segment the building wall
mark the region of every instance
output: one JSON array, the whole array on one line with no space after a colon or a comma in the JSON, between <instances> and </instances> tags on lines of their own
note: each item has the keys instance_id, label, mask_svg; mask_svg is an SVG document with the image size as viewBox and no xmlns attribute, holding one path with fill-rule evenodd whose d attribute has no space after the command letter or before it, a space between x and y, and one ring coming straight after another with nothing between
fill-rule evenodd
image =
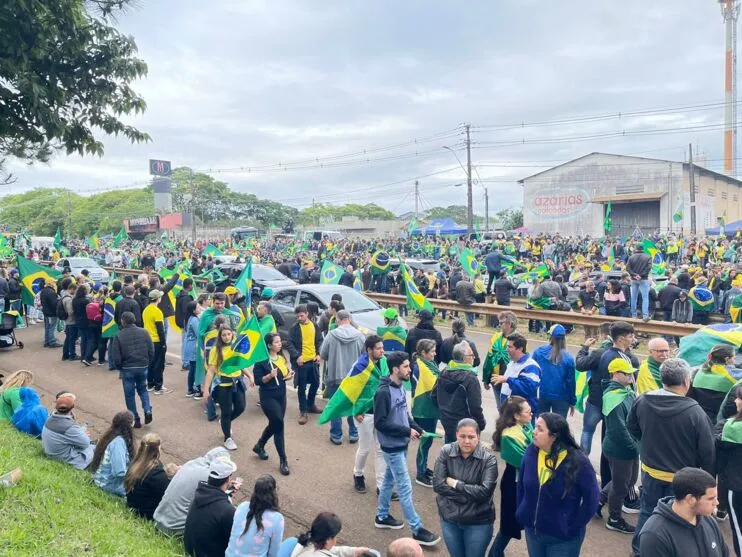
<instances>
[{"instance_id":1,"label":"building wall","mask_svg":"<svg viewBox=\"0 0 742 557\"><path fill-rule=\"evenodd\" d=\"M535 232L553 233L558 232L568 235L582 235L603 236L604 204L592 201L599 197L630 194L663 193L660 203L660 227L665 230L672 221L672 213L675 208L671 198L678 199L683 176L682 164L664 161L595 153L542 173L523 181L524 207L524 226Z\"/></svg>"},{"instance_id":2,"label":"building wall","mask_svg":"<svg viewBox=\"0 0 742 557\"><path fill-rule=\"evenodd\" d=\"M726 222L731 222L742 219L742 188L735 183L719 177L696 171L695 177L696 191L696 230L698 234L703 234L705 229L718 226L718 219L726 213ZM684 210L683 231L690 231L691 227L690 182L689 172L685 170L683 178ZM673 223L673 230L680 232L680 224Z\"/></svg>"}]
</instances>

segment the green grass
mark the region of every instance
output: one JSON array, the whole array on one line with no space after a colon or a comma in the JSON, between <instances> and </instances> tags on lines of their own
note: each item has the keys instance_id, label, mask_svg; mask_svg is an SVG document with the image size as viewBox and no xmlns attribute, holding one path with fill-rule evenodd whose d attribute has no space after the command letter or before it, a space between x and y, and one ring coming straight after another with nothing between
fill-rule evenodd
<instances>
[{"instance_id":1,"label":"green grass","mask_svg":"<svg viewBox=\"0 0 742 557\"><path fill-rule=\"evenodd\" d=\"M180 556L184 554L182 543L159 534L152 524L133 515L127 508L125 502L104 492L93 484L90 474L45 457L39 441L20 433L6 423L0 423L0 475L17 467L23 470L22 482L11 488L0 488L0 556L88 555L93 556Z\"/></svg>"}]
</instances>

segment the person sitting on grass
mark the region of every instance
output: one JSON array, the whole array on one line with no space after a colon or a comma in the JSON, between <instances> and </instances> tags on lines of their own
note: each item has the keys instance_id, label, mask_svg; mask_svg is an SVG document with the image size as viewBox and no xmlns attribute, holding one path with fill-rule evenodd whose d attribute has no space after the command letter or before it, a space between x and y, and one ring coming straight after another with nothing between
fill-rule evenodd
<instances>
[{"instance_id":1,"label":"person sitting on grass","mask_svg":"<svg viewBox=\"0 0 742 557\"><path fill-rule=\"evenodd\" d=\"M84 428L76 423L73 411L75 405L76 397L73 393L62 391L56 395L55 410L46 422L42 431L42 444L45 454L49 457L60 460L82 470L87 468L93 459L94 447Z\"/></svg>"},{"instance_id":2,"label":"person sitting on grass","mask_svg":"<svg viewBox=\"0 0 742 557\"><path fill-rule=\"evenodd\" d=\"M20 391L21 387L27 387L33 384L34 375L31 371L25 370L19 370L14 372L5 380L0 388L0 421L5 421L10 422L15 411L21 406Z\"/></svg>"},{"instance_id":3,"label":"person sitting on grass","mask_svg":"<svg viewBox=\"0 0 742 557\"><path fill-rule=\"evenodd\" d=\"M134 510L137 515L152 521L154 512L161 500L169 484L170 480L160 459L160 452L161 440L160 436L154 433L149 433L143 436L136 455L131 463L124 479L124 485L128 507Z\"/></svg>"},{"instance_id":4,"label":"person sitting on grass","mask_svg":"<svg viewBox=\"0 0 742 557\"><path fill-rule=\"evenodd\" d=\"M354 557L370 550L365 547L337 546L337 537L342 527L342 523L338 516L331 512L321 512L314 520L309 531L299 536L298 541L290 557L322 557L328 555L342 557Z\"/></svg>"},{"instance_id":5,"label":"person sitting on grass","mask_svg":"<svg viewBox=\"0 0 742 557\"><path fill-rule=\"evenodd\" d=\"M103 435L96 446L91 467L94 483L105 491L114 495L125 497L124 480L129 463L134 453L133 442L134 415L128 410L117 413L114 417L111 426Z\"/></svg>"}]
</instances>

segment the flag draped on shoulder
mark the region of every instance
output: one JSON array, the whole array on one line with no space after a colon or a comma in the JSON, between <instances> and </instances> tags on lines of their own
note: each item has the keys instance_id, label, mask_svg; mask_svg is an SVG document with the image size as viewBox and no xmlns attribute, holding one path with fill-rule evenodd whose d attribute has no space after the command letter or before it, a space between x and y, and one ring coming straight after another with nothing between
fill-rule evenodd
<instances>
[{"instance_id":1,"label":"flag draped on shoulder","mask_svg":"<svg viewBox=\"0 0 742 557\"><path fill-rule=\"evenodd\" d=\"M412 413L413 417L424 418L439 418L439 410L432 398L432 394L437 382L438 374L438 368L436 363L417 358L413 369L412 380L414 384L414 394L412 402Z\"/></svg>"},{"instance_id":2,"label":"flag draped on shoulder","mask_svg":"<svg viewBox=\"0 0 742 557\"><path fill-rule=\"evenodd\" d=\"M325 260L322 266L320 274L320 284L338 284L343 274L343 269L337 265L328 260Z\"/></svg>"},{"instance_id":3,"label":"flag draped on shoulder","mask_svg":"<svg viewBox=\"0 0 742 557\"><path fill-rule=\"evenodd\" d=\"M61 278L61 273L51 268L40 265L18 254L18 268L22 290L22 300L25 305L34 305L35 297L42 289L47 279L51 279L55 280Z\"/></svg>"},{"instance_id":4,"label":"flag draped on shoulder","mask_svg":"<svg viewBox=\"0 0 742 557\"><path fill-rule=\"evenodd\" d=\"M465 272L472 278L478 273L480 272L480 265L472 251L468 247L460 251L459 260Z\"/></svg>"},{"instance_id":5,"label":"flag draped on shoulder","mask_svg":"<svg viewBox=\"0 0 742 557\"><path fill-rule=\"evenodd\" d=\"M116 305L116 301L109 296L105 299L104 303L102 325L101 334L103 338L111 338L115 337L119 330L119 328L114 319Z\"/></svg>"},{"instance_id":6,"label":"flag draped on shoulder","mask_svg":"<svg viewBox=\"0 0 742 557\"><path fill-rule=\"evenodd\" d=\"M373 406L373 400L381 378L389 374L386 358L382 357L377 367L369 358L365 352L360 357L349 373L341 382L338 389L327 404L318 421L319 424L324 424L335 418L354 416L367 413Z\"/></svg>"},{"instance_id":7,"label":"flag draped on shoulder","mask_svg":"<svg viewBox=\"0 0 742 557\"><path fill-rule=\"evenodd\" d=\"M433 307L429 300L420 292L410 274L404 262L400 258L400 272L402 275L405 285L407 307L417 311L425 310L434 311Z\"/></svg>"},{"instance_id":8,"label":"flag draped on shoulder","mask_svg":"<svg viewBox=\"0 0 742 557\"><path fill-rule=\"evenodd\" d=\"M405 351L405 344L408 334L407 330L403 327L399 325L394 326L383 326L377 327L376 334L382 338L385 353L389 353L395 351Z\"/></svg>"},{"instance_id":9,"label":"flag draped on shoulder","mask_svg":"<svg viewBox=\"0 0 742 557\"><path fill-rule=\"evenodd\" d=\"M660 376L659 366L656 362L646 359L641 362L636 380L636 387L637 395L641 395L647 392L663 388Z\"/></svg>"},{"instance_id":10,"label":"flag draped on shoulder","mask_svg":"<svg viewBox=\"0 0 742 557\"><path fill-rule=\"evenodd\" d=\"M231 346L224 348L223 359L222 365L220 369L226 372L233 372L238 371L256 363L267 360L269 356L265 342L264 342L257 318L253 315L246 323L242 329L236 333L236 337Z\"/></svg>"},{"instance_id":11,"label":"flag draped on shoulder","mask_svg":"<svg viewBox=\"0 0 742 557\"><path fill-rule=\"evenodd\" d=\"M506 365L510 362L510 358L507 352L507 338L501 332L497 332L492 337L490 343L490 347L483 363L483 383L489 384L493 374L499 374L499 369L501 365Z\"/></svg>"},{"instance_id":12,"label":"flag draped on shoulder","mask_svg":"<svg viewBox=\"0 0 742 557\"><path fill-rule=\"evenodd\" d=\"M387 273L390 269L390 257L388 253L383 251L376 251L372 256L370 261L372 273L374 275Z\"/></svg>"}]
</instances>

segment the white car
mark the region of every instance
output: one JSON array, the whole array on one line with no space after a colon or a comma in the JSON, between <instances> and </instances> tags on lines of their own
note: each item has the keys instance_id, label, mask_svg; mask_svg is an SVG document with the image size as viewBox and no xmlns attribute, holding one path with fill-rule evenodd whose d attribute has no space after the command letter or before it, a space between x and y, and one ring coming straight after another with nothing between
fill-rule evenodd
<instances>
[{"instance_id":1,"label":"white car","mask_svg":"<svg viewBox=\"0 0 742 557\"><path fill-rule=\"evenodd\" d=\"M63 272L64 268L69 266L73 276L78 276L84 270L88 270L90 279L94 282L99 282L106 285L109 282L110 276L108 272L99 265L96 261L91 258L85 257L71 257L60 259L55 265L55 269L60 272Z\"/></svg>"}]
</instances>

